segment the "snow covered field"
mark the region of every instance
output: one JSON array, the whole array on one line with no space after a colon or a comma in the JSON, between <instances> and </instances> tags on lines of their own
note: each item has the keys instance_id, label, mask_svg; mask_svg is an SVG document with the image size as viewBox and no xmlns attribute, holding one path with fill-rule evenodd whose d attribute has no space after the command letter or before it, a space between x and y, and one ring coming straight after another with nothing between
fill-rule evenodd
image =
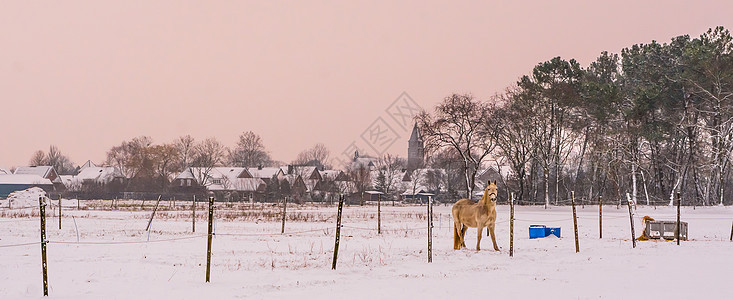
<instances>
[{"instance_id":1,"label":"snow covered field","mask_svg":"<svg viewBox=\"0 0 733 300\"><path fill-rule=\"evenodd\" d=\"M509 206L498 206L497 238L501 251L475 251L476 231L470 228L466 238L467 250L452 250L452 226L449 206L435 206L433 263L427 264L426 206L382 206L382 235L377 234L376 206L345 206L337 270L331 270L334 241L336 206L288 205L287 234L281 235L280 208L268 204L249 211L218 203L212 259L211 282L205 283L206 251L206 227L204 203L197 210L196 233L192 233L190 206L162 204L148 234L145 230L152 208L140 212L139 204L120 202L113 210L109 201L82 202L80 211L76 207L76 200L63 200L62 229L58 230L58 217L52 209L47 221L49 299L457 299L462 296L477 299L637 299L648 297L663 299L732 298L729 285L733 271L733 244L729 240L733 211L731 207L682 208L682 220L688 222L690 239L678 246L673 242L655 241L639 242L636 249L631 248L628 209L604 206L603 239L598 238L598 206L578 207L580 243L580 253L575 253L571 207L516 207L515 257L509 257ZM7 209L7 202L0 201L0 276L0 299L41 299L42 295L38 208ZM674 220L675 208L638 207L635 218L637 237L641 232L641 217L648 215L658 220ZM562 228L562 238L528 239L528 228L533 223ZM490 250L491 240L484 235L481 248Z\"/></svg>"}]
</instances>

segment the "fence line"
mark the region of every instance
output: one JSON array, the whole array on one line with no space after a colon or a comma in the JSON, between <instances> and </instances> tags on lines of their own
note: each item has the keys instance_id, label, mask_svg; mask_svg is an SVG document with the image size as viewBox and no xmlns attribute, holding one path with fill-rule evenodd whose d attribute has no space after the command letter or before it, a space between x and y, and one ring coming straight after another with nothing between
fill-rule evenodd
<instances>
[{"instance_id":1,"label":"fence line","mask_svg":"<svg viewBox=\"0 0 733 300\"><path fill-rule=\"evenodd\" d=\"M48 240L47 243L58 244L66 244L89 245L111 245L134 244L156 243L161 242L167 242L183 240L205 237L207 235L195 235L197 236L192 236L166 239L146 241L131 241L109 242L80 242L62 241L58 241Z\"/></svg>"},{"instance_id":2,"label":"fence line","mask_svg":"<svg viewBox=\"0 0 733 300\"><path fill-rule=\"evenodd\" d=\"M427 227L415 227L413 228L405 228L385 229L383 227L382 231L410 231L423 230L427 230ZM352 226L346 225L342 225L342 227L347 228L361 230L374 231L378 231L378 229L376 228L369 228Z\"/></svg>"},{"instance_id":3,"label":"fence line","mask_svg":"<svg viewBox=\"0 0 733 300\"><path fill-rule=\"evenodd\" d=\"M624 218L627 216L605 216L604 214L603 219L613 219ZM595 216L589 217L591 216L580 216L577 218L582 219L590 219L595 220L599 218Z\"/></svg>"},{"instance_id":4,"label":"fence line","mask_svg":"<svg viewBox=\"0 0 733 300\"><path fill-rule=\"evenodd\" d=\"M554 222L567 221L571 221L574 219L570 218L561 219L549 220L538 220L520 219L516 218L513 220L517 221L530 222ZM506 222L505 220L504 222Z\"/></svg>"},{"instance_id":5,"label":"fence line","mask_svg":"<svg viewBox=\"0 0 733 300\"><path fill-rule=\"evenodd\" d=\"M26 219L22 220L0 220L0 223L9 223L14 222L12 223L19 222L37 222L40 220L36 219ZM16 218L19 219L21 218Z\"/></svg>"},{"instance_id":6,"label":"fence line","mask_svg":"<svg viewBox=\"0 0 733 300\"><path fill-rule=\"evenodd\" d=\"M32 209L38 209L38 206L26 206L24 207L14 207L10 208L6 207L0 207L0 210L6 210L4 211L11 210L15 210Z\"/></svg>"},{"instance_id":7,"label":"fence line","mask_svg":"<svg viewBox=\"0 0 733 300\"><path fill-rule=\"evenodd\" d=\"M14 244L0 245L0 248L19 247L22 246L34 245L37 245L41 243L39 242L28 242L30 243Z\"/></svg>"},{"instance_id":8,"label":"fence line","mask_svg":"<svg viewBox=\"0 0 733 300\"><path fill-rule=\"evenodd\" d=\"M323 227L325 228L321 228L301 231L294 232L278 233L249 233L251 234L244 233L240 234L236 233L216 233L213 235L220 236L273 236L292 235L306 233L331 230L330 229L330 227Z\"/></svg>"}]
</instances>

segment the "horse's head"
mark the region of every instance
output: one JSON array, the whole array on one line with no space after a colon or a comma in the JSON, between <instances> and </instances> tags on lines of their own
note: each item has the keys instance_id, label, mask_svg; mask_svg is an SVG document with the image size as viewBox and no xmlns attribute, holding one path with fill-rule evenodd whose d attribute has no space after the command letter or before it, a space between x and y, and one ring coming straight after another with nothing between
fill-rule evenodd
<instances>
[{"instance_id":1,"label":"horse's head","mask_svg":"<svg viewBox=\"0 0 733 300\"><path fill-rule=\"evenodd\" d=\"M484 192L485 195L489 195L488 196L491 201L496 201L498 190L497 186L496 181L492 182L493 181L489 181Z\"/></svg>"}]
</instances>

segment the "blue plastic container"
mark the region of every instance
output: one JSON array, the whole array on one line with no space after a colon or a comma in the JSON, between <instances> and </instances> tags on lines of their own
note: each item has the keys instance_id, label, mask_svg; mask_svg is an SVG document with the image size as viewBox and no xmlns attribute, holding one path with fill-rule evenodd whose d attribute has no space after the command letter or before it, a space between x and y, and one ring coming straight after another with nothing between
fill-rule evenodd
<instances>
[{"instance_id":1,"label":"blue plastic container","mask_svg":"<svg viewBox=\"0 0 733 300\"><path fill-rule=\"evenodd\" d=\"M546 227L545 230L545 236L554 235L559 238L561 237L561 228L552 228Z\"/></svg>"},{"instance_id":2,"label":"blue plastic container","mask_svg":"<svg viewBox=\"0 0 733 300\"><path fill-rule=\"evenodd\" d=\"M546 225L530 225L529 230L529 235L530 239L546 237L547 235Z\"/></svg>"}]
</instances>

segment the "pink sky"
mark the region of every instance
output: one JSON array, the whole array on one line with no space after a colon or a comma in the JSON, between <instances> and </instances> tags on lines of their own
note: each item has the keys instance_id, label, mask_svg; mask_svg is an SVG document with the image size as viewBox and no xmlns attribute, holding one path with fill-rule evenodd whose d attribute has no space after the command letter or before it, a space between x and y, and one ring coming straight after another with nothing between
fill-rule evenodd
<instances>
[{"instance_id":1,"label":"pink sky","mask_svg":"<svg viewBox=\"0 0 733 300\"><path fill-rule=\"evenodd\" d=\"M150 135L156 143L167 143L186 133L200 139L214 136L227 146L234 146L239 133L250 130L260 134L275 160L291 161L300 151L322 141L336 157L353 142L366 149L359 136L380 116L391 125L386 109L405 91L423 108L430 108L452 92L470 92L483 100L502 90L538 63L556 56L577 59L584 67L604 50L617 53L625 47L654 40L665 42L681 33L697 36L710 27L721 25L733 29L733 3L729 1L614 1L598 4L594 1L521 1L462 2L448 1L117 1L91 1L3 1L0 6L0 110L6 125L0 132L0 167L26 165L34 151L55 144L78 165L89 159L102 163L109 148L139 135ZM388 151L405 157L409 132L394 127L399 137Z\"/></svg>"}]
</instances>

